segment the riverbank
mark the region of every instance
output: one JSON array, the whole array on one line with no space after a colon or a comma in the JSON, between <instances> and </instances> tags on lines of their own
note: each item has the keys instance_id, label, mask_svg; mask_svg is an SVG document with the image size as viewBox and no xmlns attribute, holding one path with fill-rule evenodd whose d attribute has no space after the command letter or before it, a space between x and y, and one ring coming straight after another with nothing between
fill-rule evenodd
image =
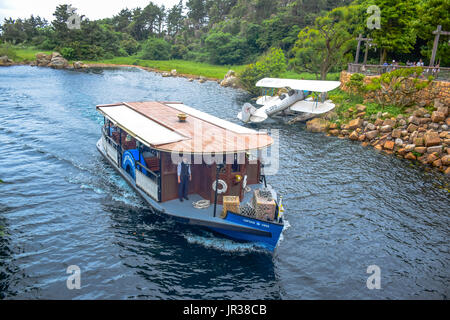
<instances>
[{"instance_id":1,"label":"riverbank","mask_svg":"<svg viewBox=\"0 0 450 320\"><path fill-rule=\"evenodd\" d=\"M406 108L391 106L384 108L372 102L363 101L363 97L353 96L342 91L329 95L336 104L336 109L318 118L313 119L307 122L307 129L313 132L324 132L328 135L361 143L364 146L370 146L385 154L400 157L425 166L436 169L450 177L450 126L449 107L443 104L439 99L435 99L432 106L422 106L416 105Z\"/></svg>"}]
</instances>

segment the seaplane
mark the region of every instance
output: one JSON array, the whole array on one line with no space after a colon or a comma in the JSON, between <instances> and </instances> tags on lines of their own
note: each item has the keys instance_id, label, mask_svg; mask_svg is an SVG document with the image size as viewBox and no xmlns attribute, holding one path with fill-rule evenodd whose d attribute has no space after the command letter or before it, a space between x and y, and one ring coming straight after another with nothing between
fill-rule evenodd
<instances>
[{"instance_id":1,"label":"seaplane","mask_svg":"<svg viewBox=\"0 0 450 320\"><path fill-rule=\"evenodd\" d=\"M258 108L249 103L245 103L240 111L236 117L245 123L260 123L271 117L281 114L289 114L302 113L302 120L306 120L313 117L318 114L326 113L335 107L331 100L326 100L327 92L335 89L340 86L340 81L304 80L274 78L263 78L256 83L256 87L266 88L265 91L267 94L267 88L271 88L271 92L275 94L275 89L283 89L281 94L267 95L263 95L257 99L256 104L262 106Z\"/></svg>"}]
</instances>

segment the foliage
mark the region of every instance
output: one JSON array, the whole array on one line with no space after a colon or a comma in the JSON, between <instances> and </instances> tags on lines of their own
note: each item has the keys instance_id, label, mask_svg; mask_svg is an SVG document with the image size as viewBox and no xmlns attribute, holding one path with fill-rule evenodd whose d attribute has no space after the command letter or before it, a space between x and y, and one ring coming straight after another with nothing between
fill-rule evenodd
<instances>
[{"instance_id":1,"label":"foliage","mask_svg":"<svg viewBox=\"0 0 450 320\"><path fill-rule=\"evenodd\" d=\"M220 31L219 32L210 34L205 40L205 48L209 55L210 62L217 64L223 65L230 64L240 64L245 56L246 46L245 40L241 38L234 36L229 33L224 33Z\"/></svg>"},{"instance_id":2,"label":"foliage","mask_svg":"<svg viewBox=\"0 0 450 320\"><path fill-rule=\"evenodd\" d=\"M8 43L2 43L4 44L0 44L0 57L5 56L12 60L16 60L17 58L17 54L13 47Z\"/></svg>"},{"instance_id":3,"label":"foliage","mask_svg":"<svg viewBox=\"0 0 450 320\"><path fill-rule=\"evenodd\" d=\"M428 86L431 82L433 78L430 76L427 80L423 79L423 68L419 67L415 67L411 68L400 68L387 73L385 73L378 77L373 78L370 83L366 87L366 91L373 92L375 101L381 105L385 106L389 105L393 105L402 107L412 105L415 101L417 93Z\"/></svg>"},{"instance_id":4,"label":"foliage","mask_svg":"<svg viewBox=\"0 0 450 320\"><path fill-rule=\"evenodd\" d=\"M364 78L366 77L362 74L358 73L355 73L351 75L350 80L347 85L353 93L361 95L364 93L365 89Z\"/></svg>"},{"instance_id":5,"label":"foliage","mask_svg":"<svg viewBox=\"0 0 450 320\"><path fill-rule=\"evenodd\" d=\"M157 38L150 38L145 42L144 42L140 57L143 59L156 60L169 60L170 56L171 47L169 43L163 39Z\"/></svg>"},{"instance_id":6,"label":"foliage","mask_svg":"<svg viewBox=\"0 0 450 320\"><path fill-rule=\"evenodd\" d=\"M250 92L256 94L257 90L255 86L256 82L263 78L268 77L278 77L286 71L286 61L284 53L282 49L278 49L272 48L269 52L258 59L256 63L248 65L239 75L240 80L244 88Z\"/></svg>"},{"instance_id":7,"label":"foliage","mask_svg":"<svg viewBox=\"0 0 450 320\"><path fill-rule=\"evenodd\" d=\"M314 27L307 27L301 30L298 35L298 39L292 50L294 57L290 60L290 64L296 71L301 72L303 71L315 73L318 78L325 80L327 74L332 68L345 61L346 53L352 48L353 40L356 30L352 29L350 22L354 20L358 13L361 9L356 6L337 8L329 12L326 16L317 18L314 23Z\"/></svg>"}]
</instances>

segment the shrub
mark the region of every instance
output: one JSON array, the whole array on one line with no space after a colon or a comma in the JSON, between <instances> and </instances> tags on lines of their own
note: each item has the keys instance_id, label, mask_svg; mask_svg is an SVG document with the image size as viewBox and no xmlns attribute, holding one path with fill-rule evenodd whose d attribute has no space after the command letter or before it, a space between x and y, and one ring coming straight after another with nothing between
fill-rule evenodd
<instances>
[{"instance_id":1,"label":"shrub","mask_svg":"<svg viewBox=\"0 0 450 320\"><path fill-rule=\"evenodd\" d=\"M140 58L150 60L167 60L170 58L170 54L171 46L168 42L163 39L157 38L149 38L143 45Z\"/></svg>"},{"instance_id":2,"label":"shrub","mask_svg":"<svg viewBox=\"0 0 450 320\"><path fill-rule=\"evenodd\" d=\"M283 50L279 49L272 48L269 52L262 56L256 63L248 65L239 75L240 80L245 89L253 94L257 94L258 90L255 86L256 82L263 78L268 77L279 77L282 73L286 72L286 61L285 56Z\"/></svg>"},{"instance_id":3,"label":"shrub","mask_svg":"<svg viewBox=\"0 0 450 320\"><path fill-rule=\"evenodd\" d=\"M9 59L13 60L17 59L17 55L15 51L11 46L10 44L6 43L0 45L0 57L3 56L8 56Z\"/></svg>"},{"instance_id":4,"label":"shrub","mask_svg":"<svg viewBox=\"0 0 450 320\"><path fill-rule=\"evenodd\" d=\"M76 55L75 50L72 48L68 47L64 47L62 48L61 48L60 52L63 57L68 60L73 60L77 58Z\"/></svg>"}]
</instances>

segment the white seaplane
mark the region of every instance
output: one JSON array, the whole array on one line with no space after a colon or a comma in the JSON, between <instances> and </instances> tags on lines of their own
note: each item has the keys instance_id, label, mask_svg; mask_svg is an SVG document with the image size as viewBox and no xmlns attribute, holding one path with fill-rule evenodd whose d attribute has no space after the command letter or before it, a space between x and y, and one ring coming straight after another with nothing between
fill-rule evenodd
<instances>
[{"instance_id":1,"label":"white seaplane","mask_svg":"<svg viewBox=\"0 0 450 320\"><path fill-rule=\"evenodd\" d=\"M264 121L268 118L283 112L292 113L304 113L304 120L319 114L325 113L331 110L335 107L331 100L326 100L326 93L340 86L340 81L306 80L285 79L275 78L265 78L258 81L255 86L263 88L274 88L278 89L285 88L287 92L272 96L264 95L257 99L256 104L263 106L258 109L249 103L245 103L241 112L238 113L237 118L246 123L259 123Z\"/></svg>"}]
</instances>

